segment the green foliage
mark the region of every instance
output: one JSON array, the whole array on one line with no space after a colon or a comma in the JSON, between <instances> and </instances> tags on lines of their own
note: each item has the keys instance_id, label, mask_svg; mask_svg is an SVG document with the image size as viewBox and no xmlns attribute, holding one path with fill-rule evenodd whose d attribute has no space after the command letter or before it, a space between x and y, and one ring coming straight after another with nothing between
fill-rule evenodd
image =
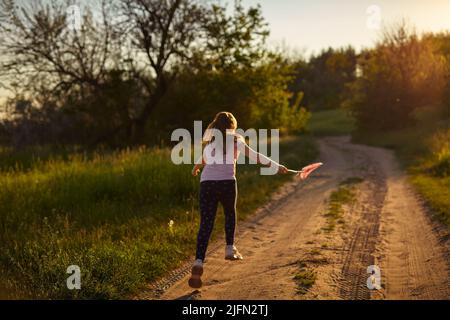
<instances>
[{"instance_id":1,"label":"green foliage","mask_svg":"<svg viewBox=\"0 0 450 320\"><path fill-rule=\"evenodd\" d=\"M278 128L285 132L302 132L309 115L300 105L300 100L292 105L288 85L291 73L278 57L270 52L265 45L269 31L260 6L245 7L237 0L231 5L217 2L167 1L153 0L149 1L125 0L104 3L97 22L92 19L93 7L87 3L81 31L62 36L61 31L65 24L65 7L54 0L47 6L41 4L23 8L24 15L20 15L4 1L0 1L0 6L9 12L0 28L11 40L0 44L0 49L6 53L3 74L7 83L12 75L22 80L14 84L14 91L20 94L11 99L8 110L13 110L14 119L6 121L0 127L2 139L17 147L44 144L74 144L92 147L101 144L110 146L151 145L168 142L172 129L181 127L191 128L194 119L209 121L217 111L227 110L235 112L243 128ZM111 16L122 16L119 22ZM39 23L40 19L52 23ZM42 34L49 35L44 40Z\"/></svg>"},{"instance_id":2,"label":"green foliage","mask_svg":"<svg viewBox=\"0 0 450 320\"><path fill-rule=\"evenodd\" d=\"M310 288L314 285L316 280L317 280L317 272L313 270L307 268L307 267L305 263L301 263L299 264L300 268L299 272L294 276L294 279L297 285L297 292L298 294L303 295L307 293Z\"/></svg>"},{"instance_id":3,"label":"green foliage","mask_svg":"<svg viewBox=\"0 0 450 320\"><path fill-rule=\"evenodd\" d=\"M440 177L446 177L450 176L450 127L446 130L439 131L432 136L428 141L432 153L428 160L428 164L430 172L434 175Z\"/></svg>"},{"instance_id":4,"label":"green foliage","mask_svg":"<svg viewBox=\"0 0 450 320\"><path fill-rule=\"evenodd\" d=\"M416 186L417 189L425 199L432 209L432 211L436 217L450 229L450 177L435 177L428 175L419 173L413 175L411 179L412 183Z\"/></svg>"},{"instance_id":5,"label":"green foliage","mask_svg":"<svg viewBox=\"0 0 450 320\"><path fill-rule=\"evenodd\" d=\"M290 85L290 89L294 92L305 92L305 97L304 104L313 112L339 108L345 97L345 89L346 85L355 80L355 75L357 55L352 47L338 49L328 48L317 55L313 55L308 61L299 60L293 64L294 68L294 79Z\"/></svg>"},{"instance_id":6,"label":"green foliage","mask_svg":"<svg viewBox=\"0 0 450 320\"><path fill-rule=\"evenodd\" d=\"M341 182L339 188L331 193L326 213L324 215L327 219L327 225L321 229L325 230L323 231L329 232L333 231L337 223L342 223L343 206L350 204L354 202L356 194L355 195L354 185L362 182L364 180L359 177L351 177Z\"/></svg>"},{"instance_id":7,"label":"green foliage","mask_svg":"<svg viewBox=\"0 0 450 320\"><path fill-rule=\"evenodd\" d=\"M268 26L262 14L260 5L246 9L242 5L241 0L235 0L233 7L234 11L232 15L228 14L229 7L213 4L204 25L206 33L206 43L205 50L201 52L201 59L196 63L217 70L229 70L238 67L250 67L255 65L269 54L264 46L269 33Z\"/></svg>"},{"instance_id":8,"label":"green foliage","mask_svg":"<svg viewBox=\"0 0 450 320\"><path fill-rule=\"evenodd\" d=\"M351 111L357 120L358 129L371 131L388 130L410 126L413 121L412 112L417 108L441 103L442 91L445 85L444 72L444 58L439 54L431 41L425 37L421 38L413 32L404 24L400 24L395 29L386 31L383 38L374 49L367 50L361 54L358 63L359 76L349 87L348 99L345 104Z\"/></svg>"},{"instance_id":9,"label":"green foliage","mask_svg":"<svg viewBox=\"0 0 450 320\"><path fill-rule=\"evenodd\" d=\"M444 66L445 74L445 85L442 102L446 109L446 115L450 117L450 32L446 31L447 32L433 33L425 34L424 37L433 44L433 46L439 54L443 56L445 60L445 68Z\"/></svg>"},{"instance_id":10,"label":"green foliage","mask_svg":"<svg viewBox=\"0 0 450 320\"><path fill-rule=\"evenodd\" d=\"M427 152L423 154L411 169L413 183L423 195L433 209L437 217L443 221L446 225L450 227L450 141L450 125L447 128L437 129L435 133L424 139L423 142L427 149Z\"/></svg>"},{"instance_id":11,"label":"green foliage","mask_svg":"<svg viewBox=\"0 0 450 320\"><path fill-rule=\"evenodd\" d=\"M193 120L202 120L205 126L212 119L217 112L226 110L233 113L236 117L240 128L278 128L284 133L295 133L304 131L305 126L309 118L309 114L301 105L302 94L297 95L297 101L291 105L290 100L292 95L287 89L290 77L290 68L282 63L275 57L270 59L253 68L236 68L232 70L214 71L200 70L194 74L187 69L181 74L157 109L158 118L148 126L148 137L162 135L176 128L192 128Z\"/></svg>"},{"instance_id":12,"label":"green foliage","mask_svg":"<svg viewBox=\"0 0 450 320\"><path fill-rule=\"evenodd\" d=\"M350 134L354 131L355 127L355 120L349 113L342 109L334 109L336 110L331 110L316 112L312 113L310 121L307 123L306 128L307 131L315 135L321 136L332 135L346 135Z\"/></svg>"}]
</instances>

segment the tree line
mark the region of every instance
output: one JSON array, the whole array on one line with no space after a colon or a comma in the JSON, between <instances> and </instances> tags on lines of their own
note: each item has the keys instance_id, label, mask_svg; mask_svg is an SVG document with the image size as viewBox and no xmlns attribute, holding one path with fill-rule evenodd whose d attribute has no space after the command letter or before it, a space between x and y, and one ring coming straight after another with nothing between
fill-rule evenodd
<instances>
[{"instance_id":1,"label":"tree line","mask_svg":"<svg viewBox=\"0 0 450 320\"><path fill-rule=\"evenodd\" d=\"M169 136L167 132L178 127L192 127L193 119L208 120L215 112L225 109L235 112L243 127L279 127L286 131L301 131L309 115L304 108L290 100L292 95L287 89L291 71L279 56L267 50L265 44L269 31L259 6L244 8L238 0L232 4L232 10L216 1L174 0L105 0L87 1L81 5L82 19L79 29L68 28L69 17L66 11L70 3L53 0L19 5L17 0L1 0L1 10L4 14L0 21L2 62L1 67L2 81L14 95L5 105L9 116L2 124L3 134L15 145L44 143L94 145L103 144L120 145L157 143Z\"/></svg>"},{"instance_id":2,"label":"tree line","mask_svg":"<svg viewBox=\"0 0 450 320\"><path fill-rule=\"evenodd\" d=\"M404 22L386 29L375 46L358 52L350 46L336 49L330 48L308 58L302 57L291 59L268 49L266 43L269 31L260 6L246 8L237 0L230 5L215 1L175 0L96 0L80 2L81 22L78 28L70 28L70 1L51 0L36 2L0 0L0 18L1 84L13 94L4 105L5 118L0 122L1 143L17 146L36 144L71 144L89 146L101 145L124 146L138 144L156 144L166 141L174 128L191 128L194 120L208 121L218 111L227 110L236 114L241 128L278 128L287 133L303 132L311 112L344 107L356 117L359 130L389 130L411 125L413 121L412 111L427 105L443 105L450 109L450 79L449 75L450 35L446 33L419 35Z\"/></svg>"}]
</instances>

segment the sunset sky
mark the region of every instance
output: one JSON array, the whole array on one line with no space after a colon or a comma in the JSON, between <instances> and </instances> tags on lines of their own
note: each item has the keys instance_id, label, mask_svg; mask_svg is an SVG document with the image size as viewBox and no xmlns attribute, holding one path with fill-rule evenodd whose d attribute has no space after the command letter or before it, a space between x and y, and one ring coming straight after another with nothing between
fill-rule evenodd
<instances>
[{"instance_id":1,"label":"sunset sky","mask_svg":"<svg viewBox=\"0 0 450 320\"><path fill-rule=\"evenodd\" d=\"M269 24L271 35L268 43L270 47L281 46L308 56L313 53L330 46L335 47L351 45L358 49L373 45L380 31L366 26L370 16L367 12L368 8L375 5L379 8L380 16L382 23L389 24L405 18L420 31L433 31L450 30L450 0L312 0L241 0L244 6L254 5L258 3L262 6L263 14ZM0 101L6 93L0 88Z\"/></svg>"},{"instance_id":2,"label":"sunset sky","mask_svg":"<svg viewBox=\"0 0 450 320\"><path fill-rule=\"evenodd\" d=\"M382 21L388 24L406 18L408 22L416 26L418 31L431 31L450 30L450 0L243 0L243 6L261 4L264 16L269 23L271 32L270 45L279 45L283 42L292 49L305 50L307 54L318 51L323 48L330 46L334 47L350 44L357 48L371 46L376 38L379 31L367 27L367 20L370 16L365 12L370 6L375 5L379 7Z\"/></svg>"}]
</instances>

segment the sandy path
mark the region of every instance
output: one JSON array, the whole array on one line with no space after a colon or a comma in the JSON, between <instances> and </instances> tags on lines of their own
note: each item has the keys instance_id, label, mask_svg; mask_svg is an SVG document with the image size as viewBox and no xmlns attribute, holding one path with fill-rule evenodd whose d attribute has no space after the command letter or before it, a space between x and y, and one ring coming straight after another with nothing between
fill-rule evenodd
<instances>
[{"instance_id":1,"label":"sandy path","mask_svg":"<svg viewBox=\"0 0 450 320\"><path fill-rule=\"evenodd\" d=\"M448 232L429 220L428 215L410 188L403 173L399 169L391 152L386 150L351 144L348 138L333 137L320 140L321 159L326 165L315 176L306 182L294 181L283 187L269 206L260 210L248 221L238 226L237 246L246 259L234 262L224 260L224 245L220 242L211 244L205 265L204 284L199 292L187 286L189 263L159 282L159 289L164 288L156 298L166 299L371 299L450 299L450 292ZM346 208L342 218L343 222L332 232L322 231L327 222L324 214L330 193L335 190L342 181L349 177L360 177L365 180L356 186L357 201ZM298 294L294 276L299 270L299 261L318 274L316 282L305 294ZM367 275L366 270L369 265L377 265L381 268L382 290L368 290L366 286ZM147 292L139 298L154 298Z\"/></svg>"}]
</instances>

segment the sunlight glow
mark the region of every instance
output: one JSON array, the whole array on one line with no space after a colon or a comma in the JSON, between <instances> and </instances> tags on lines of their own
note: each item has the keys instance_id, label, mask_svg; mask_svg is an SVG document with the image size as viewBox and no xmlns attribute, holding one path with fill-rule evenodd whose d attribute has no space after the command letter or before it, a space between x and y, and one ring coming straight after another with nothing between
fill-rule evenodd
<instances>
[{"instance_id":1,"label":"sunlight glow","mask_svg":"<svg viewBox=\"0 0 450 320\"><path fill-rule=\"evenodd\" d=\"M450 30L450 1L446 0L338 0L242 0L245 6L254 5L258 3L262 6L263 14L269 23L271 33L269 45L279 45L283 44L289 48L308 52L319 52L322 48L351 45L358 49L372 46L379 33L376 29L367 29L367 8L374 5L380 7L382 21L387 24L391 24L402 19L406 19L410 23L416 27L419 32L428 31L438 32L444 30Z\"/></svg>"}]
</instances>

